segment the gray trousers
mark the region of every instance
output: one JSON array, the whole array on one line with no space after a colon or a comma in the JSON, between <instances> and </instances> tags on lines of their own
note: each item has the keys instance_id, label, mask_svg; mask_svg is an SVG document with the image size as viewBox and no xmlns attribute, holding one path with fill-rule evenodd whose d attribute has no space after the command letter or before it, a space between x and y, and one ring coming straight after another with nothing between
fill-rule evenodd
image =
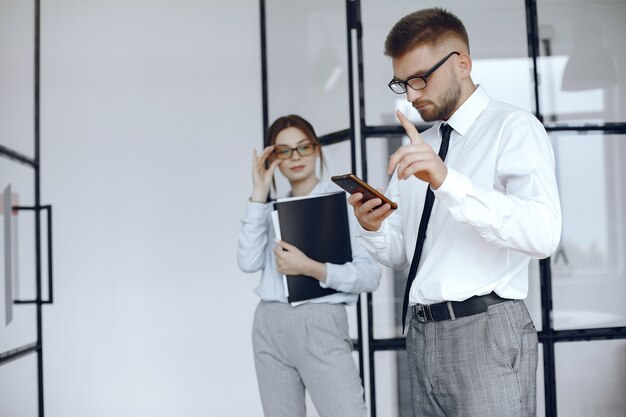
<instances>
[{"instance_id":1,"label":"gray trousers","mask_svg":"<svg viewBox=\"0 0 626 417\"><path fill-rule=\"evenodd\" d=\"M252 337L257 377L265 417L305 417L305 387L321 417L365 417L367 413L361 381L352 353L352 343L349 337L346 307L342 305L309 303L294 307L284 303L261 301L255 312Z\"/></svg>"},{"instance_id":2,"label":"gray trousers","mask_svg":"<svg viewBox=\"0 0 626 417\"><path fill-rule=\"evenodd\" d=\"M524 417L536 415L536 377L538 348L537 333L523 301L508 301L488 307L488 312L454 320L420 323L415 317L411 319L406 341L411 387L413 415L432 417Z\"/></svg>"}]
</instances>

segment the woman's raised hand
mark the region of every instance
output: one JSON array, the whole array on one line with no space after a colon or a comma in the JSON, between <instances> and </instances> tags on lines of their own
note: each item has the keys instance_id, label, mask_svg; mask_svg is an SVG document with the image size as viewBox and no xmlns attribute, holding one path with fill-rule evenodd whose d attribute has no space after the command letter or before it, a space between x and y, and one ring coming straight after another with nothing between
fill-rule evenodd
<instances>
[{"instance_id":1,"label":"woman's raised hand","mask_svg":"<svg viewBox=\"0 0 626 417\"><path fill-rule=\"evenodd\" d=\"M270 156L275 146L268 146L258 155L256 149L253 152L253 162L252 166L253 184L253 192L250 200L258 202L266 202L272 182L274 171L281 161L277 159L272 160L267 168L265 163Z\"/></svg>"}]
</instances>

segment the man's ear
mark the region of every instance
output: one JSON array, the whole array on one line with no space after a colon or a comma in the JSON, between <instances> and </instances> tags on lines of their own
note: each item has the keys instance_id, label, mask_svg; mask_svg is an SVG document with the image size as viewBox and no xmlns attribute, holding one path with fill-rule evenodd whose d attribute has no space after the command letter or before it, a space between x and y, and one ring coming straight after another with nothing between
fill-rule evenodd
<instances>
[{"instance_id":1,"label":"man's ear","mask_svg":"<svg viewBox=\"0 0 626 417\"><path fill-rule=\"evenodd\" d=\"M466 78L470 76L471 74L472 64L472 60L470 56L466 53L461 53L458 60L459 64L460 74L462 78Z\"/></svg>"}]
</instances>

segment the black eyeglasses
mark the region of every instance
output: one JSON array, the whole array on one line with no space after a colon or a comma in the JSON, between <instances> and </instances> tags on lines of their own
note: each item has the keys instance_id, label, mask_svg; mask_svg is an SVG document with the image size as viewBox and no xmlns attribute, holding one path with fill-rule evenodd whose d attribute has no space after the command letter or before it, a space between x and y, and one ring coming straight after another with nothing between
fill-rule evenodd
<instances>
[{"instance_id":1,"label":"black eyeglasses","mask_svg":"<svg viewBox=\"0 0 626 417\"><path fill-rule=\"evenodd\" d=\"M285 160L291 158L294 150L302 157L312 155L317 147L317 144L311 142L307 142L299 145L294 148L292 148L286 145L276 145L272 153L277 159Z\"/></svg>"},{"instance_id":2,"label":"black eyeglasses","mask_svg":"<svg viewBox=\"0 0 626 417\"><path fill-rule=\"evenodd\" d=\"M407 86L408 86L415 90L420 90L426 88L427 84L427 78L430 76L450 58L454 54L460 55L460 53L456 51L450 53L438 62L431 68L423 74L418 76L412 77L405 81L393 79L389 82L388 86L394 93L399 94L403 94L407 92Z\"/></svg>"}]
</instances>

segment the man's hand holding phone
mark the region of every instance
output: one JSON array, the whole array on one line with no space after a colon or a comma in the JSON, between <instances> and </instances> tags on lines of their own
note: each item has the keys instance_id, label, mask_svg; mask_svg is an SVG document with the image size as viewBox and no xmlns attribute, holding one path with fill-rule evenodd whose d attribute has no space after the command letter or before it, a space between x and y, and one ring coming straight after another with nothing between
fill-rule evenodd
<instances>
[{"instance_id":1,"label":"man's hand holding phone","mask_svg":"<svg viewBox=\"0 0 626 417\"><path fill-rule=\"evenodd\" d=\"M382 204L382 200L379 198L375 198L365 201L362 193L358 192L350 195L348 202L353 208L354 213L360 225L366 230L371 231L375 231L379 230L383 221L392 214L394 210L389 203Z\"/></svg>"},{"instance_id":2,"label":"man's hand holding phone","mask_svg":"<svg viewBox=\"0 0 626 417\"><path fill-rule=\"evenodd\" d=\"M375 189L353 174L347 174L345 175L334 176L330 179L352 195L348 198L348 203L353 206L354 213L363 228L370 231L375 231L379 229L383 221L398 207L396 203L390 200L380 191Z\"/></svg>"}]
</instances>

